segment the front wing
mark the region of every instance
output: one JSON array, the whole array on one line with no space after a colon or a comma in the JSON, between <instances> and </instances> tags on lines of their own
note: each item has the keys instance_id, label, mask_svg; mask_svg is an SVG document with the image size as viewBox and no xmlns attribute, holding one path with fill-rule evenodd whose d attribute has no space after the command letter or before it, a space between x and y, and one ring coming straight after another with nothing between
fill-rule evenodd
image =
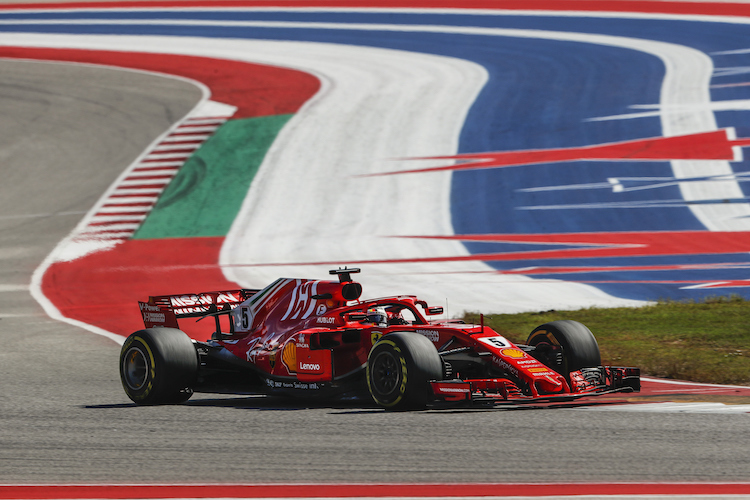
<instances>
[{"instance_id":1,"label":"front wing","mask_svg":"<svg viewBox=\"0 0 750 500\"><path fill-rule=\"evenodd\" d=\"M585 397L616 393L640 392L640 368L600 366L599 367L587 368L570 373L570 391L532 396L515 382L504 378L431 381L431 388L436 398L446 402L467 403L514 404L570 401Z\"/></svg>"}]
</instances>

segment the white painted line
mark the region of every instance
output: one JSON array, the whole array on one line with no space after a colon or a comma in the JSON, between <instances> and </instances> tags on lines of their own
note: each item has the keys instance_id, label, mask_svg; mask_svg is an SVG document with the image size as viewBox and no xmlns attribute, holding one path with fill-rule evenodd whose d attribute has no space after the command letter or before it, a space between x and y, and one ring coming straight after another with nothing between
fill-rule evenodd
<instances>
[{"instance_id":1,"label":"white painted line","mask_svg":"<svg viewBox=\"0 0 750 500\"><path fill-rule=\"evenodd\" d=\"M119 183L121 187L117 189L117 193L122 193L127 191L131 191L136 188L130 186L150 186L148 187L140 188L149 192L154 192L161 193L172 178L167 179L141 179L125 180ZM163 186L160 188L155 186Z\"/></svg>"},{"instance_id":2,"label":"white painted line","mask_svg":"<svg viewBox=\"0 0 750 500\"><path fill-rule=\"evenodd\" d=\"M188 158L193 152L189 152L187 153L178 153L156 154L150 153L145 159L162 160L178 158Z\"/></svg>"},{"instance_id":3,"label":"white painted line","mask_svg":"<svg viewBox=\"0 0 750 500\"><path fill-rule=\"evenodd\" d=\"M209 134L200 134L196 135L185 135L171 136L164 139L162 143L178 142L187 141L204 141L212 136Z\"/></svg>"},{"instance_id":4,"label":"white painted line","mask_svg":"<svg viewBox=\"0 0 750 500\"><path fill-rule=\"evenodd\" d=\"M76 236L76 240L80 242L84 242L114 240L120 241L128 238L132 235L134 231L103 231L101 232L92 232L88 233L82 232Z\"/></svg>"},{"instance_id":5,"label":"white painted line","mask_svg":"<svg viewBox=\"0 0 750 500\"><path fill-rule=\"evenodd\" d=\"M115 206L120 207L126 207L131 204L136 203L147 203L151 204L155 203L158 198L157 196L128 196L126 197L110 197L106 199L106 207L111 207Z\"/></svg>"},{"instance_id":6,"label":"white painted line","mask_svg":"<svg viewBox=\"0 0 750 500\"><path fill-rule=\"evenodd\" d=\"M652 382L662 384L675 385L698 386L707 388L750 389L750 386L725 385L719 384L712 384L695 382L672 380L662 379L658 379L647 377L641 377L642 381Z\"/></svg>"},{"instance_id":7,"label":"white painted line","mask_svg":"<svg viewBox=\"0 0 750 500\"><path fill-rule=\"evenodd\" d=\"M136 195L160 194L164 190L159 188L147 188L133 189L129 189L126 187L124 188L119 188L112 194L112 198L117 198L121 199L120 197L131 194ZM155 196L152 199L156 200L159 197Z\"/></svg>"},{"instance_id":8,"label":"white painted line","mask_svg":"<svg viewBox=\"0 0 750 500\"><path fill-rule=\"evenodd\" d=\"M156 167L175 167L180 168L184 163L184 161L150 161L144 160L138 164L134 171L144 170Z\"/></svg>"},{"instance_id":9,"label":"white painted line","mask_svg":"<svg viewBox=\"0 0 750 500\"><path fill-rule=\"evenodd\" d=\"M94 225L100 223L124 221L143 220L148 215L144 213L134 214L136 213L128 215L97 215L92 218L90 225Z\"/></svg>"},{"instance_id":10,"label":"white painted line","mask_svg":"<svg viewBox=\"0 0 750 500\"><path fill-rule=\"evenodd\" d=\"M237 110L235 106L211 100L207 100L200 104L192 111L187 119L187 122L193 122L204 119L211 120L224 120L234 115Z\"/></svg>"},{"instance_id":11,"label":"white painted line","mask_svg":"<svg viewBox=\"0 0 750 500\"><path fill-rule=\"evenodd\" d=\"M31 286L27 285L4 284L0 284L0 292L28 292Z\"/></svg>"},{"instance_id":12,"label":"white painted line","mask_svg":"<svg viewBox=\"0 0 750 500\"><path fill-rule=\"evenodd\" d=\"M83 235L87 235L99 233L109 232L132 231L136 230L139 227L139 223L122 223L120 224L114 224L99 226L95 226L89 225L85 230L80 233Z\"/></svg>"},{"instance_id":13,"label":"white painted line","mask_svg":"<svg viewBox=\"0 0 750 500\"><path fill-rule=\"evenodd\" d=\"M141 215L145 216L151 211L143 207L134 208L124 207L102 207L93 217L92 219L113 214L133 216Z\"/></svg>"},{"instance_id":14,"label":"white painted line","mask_svg":"<svg viewBox=\"0 0 750 500\"><path fill-rule=\"evenodd\" d=\"M711 403L693 402L687 403L665 402L657 403L632 403L624 405L591 406L587 407L570 408L567 410L584 411L614 411L640 413L688 413L737 414L750 413L750 405L729 405L721 403Z\"/></svg>"},{"instance_id":15,"label":"white painted line","mask_svg":"<svg viewBox=\"0 0 750 500\"><path fill-rule=\"evenodd\" d=\"M185 150L189 150L193 151L197 149L201 146L201 143L192 141L188 142L172 144L164 145L156 147L153 151L164 151Z\"/></svg>"},{"instance_id":16,"label":"white painted line","mask_svg":"<svg viewBox=\"0 0 750 500\"><path fill-rule=\"evenodd\" d=\"M179 168L160 168L162 169L144 170L139 170L137 169L132 172L126 180L139 177L160 176L169 176L173 177L178 172Z\"/></svg>"},{"instance_id":17,"label":"white painted line","mask_svg":"<svg viewBox=\"0 0 750 500\"><path fill-rule=\"evenodd\" d=\"M172 137L176 137L180 134L193 134L197 132L213 132L218 129L218 126L192 126L184 125L180 127L173 133Z\"/></svg>"}]
</instances>

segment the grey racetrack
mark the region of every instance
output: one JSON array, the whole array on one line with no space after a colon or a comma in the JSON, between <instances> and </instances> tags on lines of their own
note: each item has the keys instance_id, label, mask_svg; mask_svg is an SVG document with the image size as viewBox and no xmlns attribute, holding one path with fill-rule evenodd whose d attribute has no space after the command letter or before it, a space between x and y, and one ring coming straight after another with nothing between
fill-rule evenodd
<instances>
[{"instance_id":1,"label":"grey racetrack","mask_svg":"<svg viewBox=\"0 0 750 500\"><path fill-rule=\"evenodd\" d=\"M389 413L361 404L333 405L299 405L280 399L199 395L181 406L139 407L132 405L121 388L117 369L119 345L107 339L47 317L28 291L32 273L123 170L151 141L192 108L201 95L192 85L141 73L74 65L0 60L0 371L0 483L215 483L336 482L374 483L405 482L750 481L750 415L597 412L571 408L508 410L478 410Z\"/></svg>"}]
</instances>

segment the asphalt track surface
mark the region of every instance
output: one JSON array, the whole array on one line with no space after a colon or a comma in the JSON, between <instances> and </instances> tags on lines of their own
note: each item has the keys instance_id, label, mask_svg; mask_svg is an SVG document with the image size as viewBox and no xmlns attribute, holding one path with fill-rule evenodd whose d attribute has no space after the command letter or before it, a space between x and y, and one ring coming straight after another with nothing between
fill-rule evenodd
<instances>
[{"instance_id":1,"label":"asphalt track surface","mask_svg":"<svg viewBox=\"0 0 750 500\"><path fill-rule=\"evenodd\" d=\"M185 405L173 407L135 407L123 394L116 369L119 345L107 339L48 318L27 292L32 273L129 163L158 135L193 107L200 94L193 86L142 74L47 63L3 61L0 66L0 154L4 179L0 187L0 427L0 483L269 482L493 482L650 481L744 481L750 477L747 449L750 424L747 414L649 413L555 409L435 411L395 414L359 405L296 405L279 399L198 396Z\"/></svg>"}]
</instances>

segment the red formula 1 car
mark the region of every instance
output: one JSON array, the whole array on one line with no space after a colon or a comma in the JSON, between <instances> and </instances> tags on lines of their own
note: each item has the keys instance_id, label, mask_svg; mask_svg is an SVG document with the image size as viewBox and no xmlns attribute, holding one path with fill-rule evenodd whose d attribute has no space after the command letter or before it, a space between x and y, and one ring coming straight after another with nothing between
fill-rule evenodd
<instances>
[{"instance_id":1,"label":"red formula 1 car","mask_svg":"<svg viewBox=\"0 0 750 500\"><path fill-rule=\"evenodd\" d=\"M184 402L194 391L243 394L259 393L322 398L370 398L385 409L418 409L432 406L562 401L605 393L639 391L640 383L639 368L601 366L599 348L593 335L584 325L571 321L556 321L535 328L524 345L516 345L485 325L470 325L457 320L427 320L444 311L410 295L359 301L363 287L350 277L360 269L331 270L339 280L280 279L261 290L235 290L187 295L156 296L139 304L146 328L127 337L120 355L120 376L127 395L137 404L163 404ZM206 318L213 317L215 330L208 342L195 341L177 327L177 318Z\"/></svg>"}]
</instances>

